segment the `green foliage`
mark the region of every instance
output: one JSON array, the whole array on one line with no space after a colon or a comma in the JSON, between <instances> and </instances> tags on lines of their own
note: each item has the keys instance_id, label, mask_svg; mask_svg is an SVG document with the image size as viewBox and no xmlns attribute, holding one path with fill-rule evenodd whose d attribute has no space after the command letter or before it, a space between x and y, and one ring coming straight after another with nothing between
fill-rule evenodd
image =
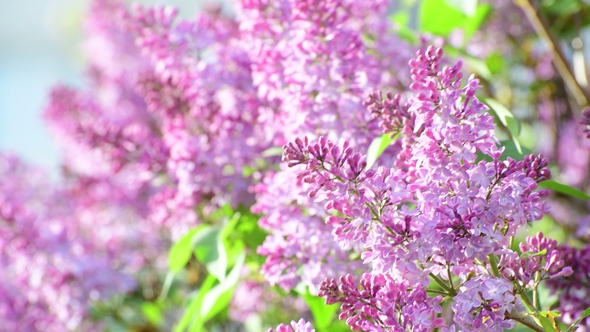
<instances>
[{"instance_id":1,"label":"green foliage","mask_svg":"<svg viewBox=\"0 0 590 332\"><path fill-rule=\"evenodd\" d=\"M399 137L399 134L392 138L391 133L387 133L375 138L371 143L368 149L366 160L367 164L366 169L370 169L375 163L379 157L391 143Z\"/></svg>"},{"instance_id":2,"label":"green foliage","mask_svg":"<svg viewBox=\"0 0 590 332\"><path fill-rule=\"evenodd\" d=\"M476 12L477 8L478 0L446 0L446 1L448 5L457 9L467 16L470 17L474 16Z\"/></svg>"},{"instance_id":3,"label":"green foliage","mask_svg":"<svg viewBox=\"0 0 590 332\"><path fill-rule=\"evenodd\" d=\"M338 304L329 305L325 304L325 300L319 297L311 295L309 291L303 294L303 298L308 305L314 319L316 331L324 331L331 326L337 313L339 308Z\"/></svg>"},{"instance_id":4,"label":"green foliage","mask_svg":"<svg viewBox=\"0 0 590 332\"><path fill-rule=\"evenodd\" d=\"M557 330L555 326L555 322L553 321L548 317L540 315L539 319L541 323L541 324L545 330L545 331L550 332L557 332Z\"/></svg>"},{"instance_id":5,"label":"green foliage","mask_svg":"<svg viewBox=\"0 0 590 332\"><path fill-rule=\"evenodd\" d=\"M243 251L239 256L234 266L228 275L218 284L211 289L204 297L200 312L200 316L206 321L210 319L229 305L234 289L238 282L245 260L245 254Z\"/></svg>"},{"instance_id":6,"label":"green foliage","mask_svg":"<svg viewBox=\"0 0 590 332\"><path fill-rule=\"evenodd\" d=\"M488 105L502 124L508 131L516 149L520 154L524 154L517 138L519 137L520 131L520 127L519 123L511 112L499 102L494 99L490 98L482 98L483 102Z\"/></svg>"},{"instance_id":7,"label":"green foliage","mask_svg":"<svg viewBox=\"0 0 590 332\"><path fill-rule=\"evenodd\" d=\"M189 261L192 254L193 242L193 237L201 230L207 227L207 225L203 225L191 230L185 235L176 243L172 247L169 253L169 269L173 272L177 272L183 269Z\"/></svg>"},{"instance_id":8,"label":"green foliage","mask_svg":"<svg viewBox=\"0 0 590 332\"><path fill-rule=\"evenodd\" d=\"M141 310L144 315L148 321L152 324L158 327L161 323L163 318L162 316L162 312L160 307L157 303L149 302L144 302L141 306Z\"/></svg>"},{"instance_id":9,"label":"green foliage","mask_svg":"<svg viewBox=\"0 0 590 332\"><path fill-rule=\"evenodd\" d=\"M212 214L212 219L225 218L225 222L215 225L205 224L191 230L171 247L169 258L171 272L176 273L181 271L187 264L193 254L197 261L205 266L208 274L202 285L190 301L184 315L175 327L174 332L189 331L203 331L206 323L222 312L228 307L246 260L245 242L249 235L255 235L249 241L254 241L249 245L256 246L262 242L265 235L257 226L258 217L245 210L243 214L226 206ZM149 314L155 319L153 308L149 308ZM232 269L226 274L228 268Z\"/></svg>"},{"instance_id":10,"label":"green foliage","mask_svg":"<svg viewBox=\"0 0 590 332\"><path fill-rule=\"evenodd\" d=\"M460 29L464 31L466 37L470 37L480 26L483 23L490 12L491 8L488 4L477 4L476 1L468 1L455 0L451 1L439 0L423 0L420 7L419 14L419 31L426 32L446 37L455 29ZM473 11L474 2L476 3L475 10Z\"/></svg>"},{"instance_id":11,"label":"green foliage","mask_svg":"<svg viewBox=\"0 0 590 332\"><path fill-rule=\"evenodd\" d=\"M539 186L553 191L559 193L583 200L590 200L590 196L583 192L577 189L567 185L557 182L553 180L548 180L540 183L539 182Z\"/></svg>"},{"instance_id":12,"label":"green foliage","mask_svg":"<svg viewBox=\"0 0 590 332\"><path fill-rule=\"evenodd\" d=\"M402 11L398 12L391 17L392 21L396 24L397 31L400 38L408 41L414 44L418 42L417 33L409 27L410 19L410 15L407 9L406 11Z\"/></svg>"},{"instance_id":13,"label":"green foliage","mask_svg":"<svg viewBox=\"0 0 590 332\"><path fill-rule=\"evenodd\" d=\"M575 331L577 324L587 317L590 316L590 308L587 308L579 318L568 328L567 332L570 332Z\"/></svg>"}]
</instances>

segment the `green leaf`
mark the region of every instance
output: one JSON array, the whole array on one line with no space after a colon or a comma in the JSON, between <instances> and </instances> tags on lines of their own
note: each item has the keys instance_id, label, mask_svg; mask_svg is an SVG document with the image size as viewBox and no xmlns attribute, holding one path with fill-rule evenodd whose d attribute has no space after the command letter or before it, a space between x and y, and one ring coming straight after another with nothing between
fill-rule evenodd
<instances>
[{"instance_id":1,"label":"green leaf","mask_svg":"<svg viewBox=\"0 0 590 332\"><path fill-rule=\"evenodd\" d=\"M510 141L503 141L499 144L505 148L504 152L501 157L502 161L510 157L516 160L522 160L525 154L526 155L527 155L531 153L531 151L525 147L517 146L515 142L512 140L508 140Z\"/></svg>"},{"instance_id":2,"label":"green leaf","mask_svg":"<svg viewBox=\"0 0 590 332\"><path fill-rule=\"evenodd\" d=\"M583 312L581 317L576 320L568 329L567 332L569 332L574 331L577 324L585 318L589 316L590 316L590 307Z\"/></svg>"},{"instance_id":3,"label":"green leaf","mask_svg":"<svg viewBox=\"0 0 590 332\"><path fill-rule=\"evenodd\" d=\"M491 74L496 74L500 72L504 69L505 65L505 59L498 51L492 53L486 58L485 62Z\"/></svg>"},{"instance_id":4,"label":"green leaf","mask_svg":"<svg viewBox=\"0 0 590 332\"><path fill-rule=\"evenodd\" d=\"M391 143L394 139L391 138L391 133L386 133L374 139L371 143L368 149L366 160L367 164L366 169L370 169L375 163L379 157ZM398 134L395 139L400 135Z\"/></svg>"},{"instance_id":5,"label":"green leaf","mask_svg":"<svg viewBox=\"0 0 590 332\"><path fill-rule=\"evenodd\" d=\"M159 326L162 321L162 313L159 306L155 303L151 302L144 302L141 307L142 312L143 314L150 323L156 326Z\"/></svg>"},{"instance_id":6,"label":"green leaf","mask_svg":"<svg viewBox=\"0 0 590 332\"><path fill-rule=\"evenodd\" d=\"M183 269L189 261L192 254L193 243L192 240L195 235L199 232L209 226L206 225L201 225L198 227L192 229L178 241L173 245L169 252L169 256L168 260L169 264L169 269L173 272L177 272Z\"/></svg>"},{"instance_id":7,"label":"green leaf","mask_svg":"<svg viewBox=\"0 0 590 332\"><path fill-rule=\"evenodd\" d=\"M245 260L245 252L243 252L238 258L234 266L226 278L208 292L204 297L200 313L205 322L214 316L228 305L231 299L235 287L240 277Z\"/></svg>"},{"instance_id":8,"label":"green leaf","mask_svg":"<svg viewBox=\"0 0 590 332\"><path fill-rule=\"evenodd\" d=\"M325 300L323 298L311 295L308 290L303 296L304 299L308 305L314 319L316 330L321 331L326 329L331 326L334 319L339 308L339 304L335 304L329 305L325 304Z\"/></svg>"},{"instance_id":9,"label":"green leaf","mask_svg":"<svg viewBox=\"0 0 590 332\"><path fill-rule=\"evenodd\" d=\"M556 317L560 317L561 315L561 313L557 311L540 311L539 314L545 317L551 316Z\"/></svg>"},{"instance_id":10,"label":"green leaf","mask_svg":"<svg viewBox=\"0 0 590 332\"><path fill-rule=\"evenodd\" d=\"M181 332L185 330L193 320L193 326L198 325L202 326L204 323L198 314L202 303L205 296L213 286L216 280L214 276L208 275L198 292L197 296L193 298L180 321L173 330L173 332Z\"/></svg>"},{"instance_id":11,"label":"green leaf","mask_svg":"<svg viewBox=\"0 0 590 332\"><path fill-rule=\"evenodd\" d=\"M391 16L391 20L396 24L394 28L397 32L400 38L410 41L412 43L418 43L418 38L416 37L417 33L407 26L410 20L410 14L406 11L400 11Z\"/></svg>"},{"instance_id":12,"label":"green leaf","mask_svg":"<svg viewBox=\"0 0 590 332\"><path fill-rule=\"evenodd\" d=\"M497 100L490 98L483 98L482 101L490 107L493 112L497 115L500 120L507 128L513 136L518 136L520 131L520 127L518 122L510 111L499 102Z\"/></svg>"},{"instance_id":13,"label":"green leaf","mask_svg":"<svg viewBox=\"0 0 590 332\"><path fill-rule=\"evenodd\" d=\"M563 15L570 15L579 11L580 11L582 5L579 0L556 0L554 1L544 1L543 6L546 12L562 16Z\"/></svg>"},{"instance_id":14,"label":"green leaf","mask_svg":"<svg viewBox=\"0 0 590 332\"><path fill-rule=\"evenodd\" d=\"M223 240L227 239L228 235L234 231L240 220L242 216L243 215L239 212L235 212L237 213L234 213L230 220L223 227L222 231L220 235Z\"/></svg>"},{"instance_id":15,"label":"green leaf","mask_svg":"<svg viewBox=\"0 0 590 332\"><path fill-rule=\"evenodd\" d=\"M494 99L490 98L483 98L482 101L490 107L490 108L496 115L503 125L507 128L516 147L518 152L522 154L522 149L517 139L519 135L520 131L520 126L518 121L516 120L511 112L499 102Z\"/></svg>"},{"instance_id":16,"label":"green leaf","mask_svg":"<svg viewBox=\"0 0 590 332\"><path fill-rule=\"evenodd\" d=\"M283 148L281 147L271 147L261 153L261 156L266 158L267 157L277 156L281 156L283 152Z\"/></svg>"},{"instance_id":17,"label":"green leaf","mask_svg":"<svg viewBox=\"0 0 590 332\"><path fill-rule=\"evenodd\" d=\"M210 226L194 236L193 240L195 255L200 262L204 263L208 271L219 280L225 279L225 273L227 269L227 255L222 236L222 229L218 227L212 227Z\"/></svg>"},{"instance_id":18,"label":"green leaf","mask_svg":"<svg viewBox=\"0 0 590 332\"><path fill-rule=\"evenodd\" d=\"M462 10L456 8L445 0L423 0L419 12L419 24L421 32L427 32L446 37L455 29L461 29L464 31L466 38L470 37L479 27L487 17L492 7L487 4L478 4L474 14L470 16L466 15ZM457 3L458 1L453 1Z\"/></svg>"},{"instance_id":19,"label":"green leaf","mask_svg":"<svg viewBox=\"0 0 590 332\"><path fill-rule=\"evenodd\" d=\"M473 70L476 75L485 79L486 80L490 81L494 78L486 62L478 58L468 56L464 56L467 64L471 70Z\"/></svg>"},{"instance_id":20,"label":"green leaf","mask_svg":"<svg viewBox=\"0 0 590 332\"><path fill-rule=\"evenodd\" d=\"M400 11L391 16L391 20L396 23L402 26L407 26L410 20L410 16L408 12L406 12Z\"/></svg>"},{"instance_id":21,"label":"green leaf","mask_svg":"<svg viewBox=\"0 0 590 332\"><path fill-rule=\"evenodd\" d=\"M233 234L243 241L244 244L249 248L255 251L258 246L262 244L266 238L267 234L258 224L259 216L255 215L251 213L246 213L248 214L243 214L242 218L240 219L240 223L236 226L236 230Z\"/></svg>"},{"instance_id":22,"label":"green leaf","mask_svg":"<svg viewBox=\"0 0 590 332\"><path fill-rule=\"evenodd\" d=\"M164 283L162 287L162 291L158 297L158 302L164 302L168 294L172 284L174 277L175 273L171 271L169 271L166 276L165 279Z\"/></svg>"},{"instance_id":23,"label":"green leaf","mask_svg":"<svg viewBox=\"0 0 590 332\"><path fill-rule=\"evenodd\" d=\"M476 12L478 0L446 0L447 3L451 6L459 10L466 15L470 17L474 16Z\"/></svg>"},{"instance_id":24,"label":"green leaf","mask_svg":"<svg viewBox=\"0 0 590 332\"><path fill-rule=\"evenodd\" d=\"M539 182L539 186L560 193L573 197L583 200L590 200L590 196L583 192L577 189L561 183L557 182L553 180L548 180L540 183Z\"/></svg>"},{"instance_id":25,"label":"green leaf","mask_svg":"<svg viewBox=\"0 0 590 332\"><path fill-rule=\"evenodd\" d=\"M539 315L539 319L541 323L541 324L545 330L545 331L550 332L557 332L557 331L554 326L550 319L548 317L540 316Z\"/></svg>"},{"instance_id":26,"label":"green leaf","mask_svg":"<svg viewBox=\"0 0 590 332\"><path fill-rule=\"evenodd\" d=\"M531 257L544 256L547 254L547 250L545 249L541 250L543 251L538 252L534 252L528 251L521 253L520 257L522 258L527 257Z\"/></svg>"}]
</instances>

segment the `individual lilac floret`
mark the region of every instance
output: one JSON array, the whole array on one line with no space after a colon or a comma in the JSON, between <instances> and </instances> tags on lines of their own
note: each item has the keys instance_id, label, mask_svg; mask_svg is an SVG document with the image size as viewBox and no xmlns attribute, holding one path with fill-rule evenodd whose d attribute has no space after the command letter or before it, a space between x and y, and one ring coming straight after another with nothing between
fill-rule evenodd
<instances>
[{"instance_id":1,"label":"individual lilac floret","mask_svg":"<svg viewBox=\"0 0 590 332\"><path fill-rule=\"evenodd\" d=\"M282 324L278 325L276 329L270 329L266 332L315 332L315 330L312 326L311 323L307 322L302 318L298 322L292 321L289 327L289 325Z\"/></svg>"},{"instance_id":2,"label":"individual lilac floret","mask_svg":"<svg viewBox=\"0 0 590 332\"><path fill-rule=\"evenodd\" d=\"M442 297L429 298L423 285L410 286L407 282L398 283L392 279L390 275L384 274L363 274L360 283L356 283L351 275L342 276L337 281L331 277L322 282L318 295L326 298L326 304L341 303L341 312L338 319L344 320L353 330L370 331L430 331L442 326L442 319L436 316L443 311L440 305Z\"/></svg>"},{"instance_id":3,"label":"individual lilac floret","mask_svg":"<svg viewBox=\"0 0 590 332\"><path fill-rule=\"evenodd\" d=\"M454 320L460 327L472 332L479 331L494 331L501 332L507 329L514 327L515 322L507 318L509 314L515 306L516 298L512 284L504 279L498 278L494 278L488 275L482 275L468 281L463 284L458 295L454 297L454 302L452 306L454 313Z\"/></svg>"}]
</instances>

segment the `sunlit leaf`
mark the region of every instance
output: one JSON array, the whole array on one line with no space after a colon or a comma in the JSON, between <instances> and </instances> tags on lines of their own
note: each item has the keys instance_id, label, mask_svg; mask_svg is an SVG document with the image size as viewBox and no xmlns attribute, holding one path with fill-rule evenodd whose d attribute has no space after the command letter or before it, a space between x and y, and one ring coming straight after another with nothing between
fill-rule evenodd
<instances>
[{"instance_id":1,"label":"sunlit leaf","mask_svg":"<svg viewBox=\"0 0 590 332\"><path fill-rule=\"evenodd\" d=\"M200 312L201 317L206 321L215 315L228 305L230 301L235 287L239 279L245 260L245 253L243 252L238 258L235 265L225 279L213 288L205 295Z\"/></svg>"},{"instance_id":2,"label":"sunlit leaf","mask_svg":"<svg viewBox=\"0 0 590 332\"><path fill-rule=\"evenodd\" d=\"M189 261L192 254L193 244L193 237L198 233L210 226L205 225L201 225L193 229L192 229L173 245L169 252L169 256L168 260L169 264L169 269L173 272L177 272L183 269Z\"/></svg>"},{"instance_id":3,"label":"sunlit leaf","mask_svg":"<svg viewBox=\"0 0 590 332\"><path fill-rule=\"evenodd\" d=\"M141 308L142 312L148 321L152 324L156 326L160 325L160 324L162 320L162 313L160 308L156 303L150 302L144 302Z\"/></svg>"},{"instance_id":4,"label":"sunlit leaf","mask_svg":"<svg viewBox=\"0 0 590 332\"><path fill-rule=\"evenodd\" d=\"M470 37L481 25L491 10L491 6L487 4L480 4L476 6L475 12L472 16L467 15L461 10L451 5L445 0L423 0L420 7L419 14L419 26L421 32L428 32L446 37L455 29L462 29L467 37Z\"/></svg>"},{"instance_id":5,"label":"sunlit leaf","mask_svg":"<svg viewBox=\"0 0 590 332\"><path fill-rule=\"evenodd\" d=\"M398 138L391 139L391 133L387 133L375 138L370 145L367 153L366 160L367 164L366 169L370 169L375 163L379 157L391 143L393 141Z\"/></svg>"},{"instance_id":6,"label":"sunlit leaf","mask_svg":"<svg viewBox=\"0 0 590 332\"><path fill-rule=\"evenodd\" d=\"M192 327L198 327L202 328L204 321L200 318L199 311L204 298L214 284L216 279L213 275L208 275L198 292L197 296L192 299L188 307L177 325L174 327L173 332L183 332L193 321Z\"/></svg>"},{"instance_id":7,"label":"sunlit leaf","mask_svg":"<svg viewBox=\"0 0 590 332\"><path fill-rule=\"evenodd\" d=\"M446 0L447 3L451 6L459 10L466 15L470 17L475 15L477 7L478 1L479 0Z\"/></svg>"}]
</instances>

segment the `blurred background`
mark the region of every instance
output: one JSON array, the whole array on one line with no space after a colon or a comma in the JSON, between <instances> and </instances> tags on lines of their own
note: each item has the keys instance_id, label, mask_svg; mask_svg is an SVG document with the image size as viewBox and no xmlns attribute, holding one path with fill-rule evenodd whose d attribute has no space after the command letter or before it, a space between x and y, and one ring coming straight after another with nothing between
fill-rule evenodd
<instances>
[{"instance_id":1,"label":"blurred background","mask_svg":"<svg viewBox=\"0 0 590 332\"><path fill-rule=\"evenodd\" d=\"M22 0L16 1L0 0L1 7L0 16L0 150L16 153L27 162L48 169L54 178L58 176L60 155L56 146L43 122L41 115L48 96L49 90L55 83L63 83L76 86L82 86L84 81L84 62L81 46L83 36L82 25L88 1L84 0ZM142 0L137 3L157 3L173 5L179 8L181 17L191 17L204 4L203 0Z\"/></svg>"}]
</instances>

